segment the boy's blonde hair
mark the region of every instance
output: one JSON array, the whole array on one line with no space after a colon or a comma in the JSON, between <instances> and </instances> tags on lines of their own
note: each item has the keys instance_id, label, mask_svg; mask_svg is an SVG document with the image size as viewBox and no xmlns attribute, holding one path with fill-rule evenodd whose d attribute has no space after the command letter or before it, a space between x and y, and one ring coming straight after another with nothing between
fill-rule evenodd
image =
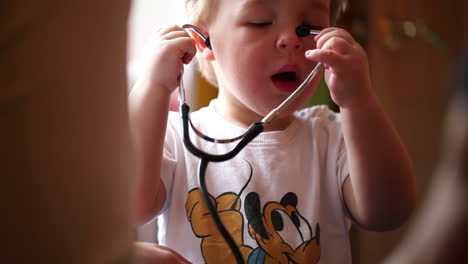
<instances>
[{"instance_id":1,"label":"boy's blonde hair","mask_svg":"<svg viewBox=\"0 0 468 264\"><path fill-rule=\"evenodd\" d=\"M198 26L203 25L209 24L211 19L215 19L213 15L217 7L218 0L185 0L186 11L190 23ZM210 84L217 86L217 81L215 72L212 63L208 61L204 60L198 60L198 69ZM348 1L346 0L331 0L330 6L331 10L330 19L330 24L335 25L339 17L346 9Z\"/></svg>"}]
</instances>

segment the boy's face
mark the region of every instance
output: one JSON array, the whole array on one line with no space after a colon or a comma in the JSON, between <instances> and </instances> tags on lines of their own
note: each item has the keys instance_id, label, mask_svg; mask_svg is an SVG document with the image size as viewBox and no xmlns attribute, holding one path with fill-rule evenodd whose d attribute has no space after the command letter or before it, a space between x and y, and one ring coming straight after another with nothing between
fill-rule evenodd
<instances>
[{"instance_id":1,"label":"boy's face","mask_svg":"<svg viewBox=\"0 0 468 264\"><path fill-rule=\"evenodd\" d=\"M207 28L209 33L213 49L214 61L220 90L219 103L222 107L229 107L228 112L235 113L245 119L246 123L258 120L277 106L299 86L316 64L305 59L304 54L306 50L315 48L314 36L299 38L294 30L300 25L309 25L313 27L325 28L329 26L329 0L219 0L217 10ZM319 77L288 107L287 113L291 113L303 104L315 90Z\"/></svg>"}]
</instances>

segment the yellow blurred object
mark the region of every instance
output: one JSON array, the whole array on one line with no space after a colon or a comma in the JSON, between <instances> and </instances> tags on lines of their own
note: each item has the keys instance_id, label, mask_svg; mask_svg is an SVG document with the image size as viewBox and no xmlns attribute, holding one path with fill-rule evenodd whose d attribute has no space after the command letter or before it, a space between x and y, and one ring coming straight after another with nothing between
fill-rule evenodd
<instances>
[{"instance_id":1,"label":"yellow blurred object","mask_svg":"<svg viewBox=\"0 0 468 264\"><path fill-rule=\"evenodd\" d=\"M218 88L211 84L203 77L201 73L197 71L196 74L196 78L195 76L196 83L194 86L197 92L197 95L194 103L194 107L193 111L208 105L211 100L217 97L218 92Z\"/></svg>"}]
</instances>

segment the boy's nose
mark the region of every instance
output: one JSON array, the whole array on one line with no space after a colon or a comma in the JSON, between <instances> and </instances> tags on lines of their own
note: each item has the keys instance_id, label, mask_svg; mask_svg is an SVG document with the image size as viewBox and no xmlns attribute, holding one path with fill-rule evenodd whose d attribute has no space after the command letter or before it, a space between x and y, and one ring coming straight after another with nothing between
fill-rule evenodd
<instances>
[{"instance_id":1,"label":"boy's nose","mask_svg":"<svg viewBox=\"0 0 468 264\"><path fill-rule=\"evenodd\" d=\"M302 48L303 46L302 40L298 37L295 31L290 31L292 32L285 33L281 35L280 36L277 41L276 46L278 49L283 50L297 50Z\"/></svg>"}]
</instances>

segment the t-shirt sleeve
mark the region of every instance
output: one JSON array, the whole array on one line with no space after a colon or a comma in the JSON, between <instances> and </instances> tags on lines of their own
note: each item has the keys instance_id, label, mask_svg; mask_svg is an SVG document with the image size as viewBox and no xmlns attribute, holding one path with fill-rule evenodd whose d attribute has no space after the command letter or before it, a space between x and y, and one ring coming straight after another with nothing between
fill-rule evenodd
<instances>
[{"instance_id":1,"label":"t-shirt sleeve","mask_svg":"<svg viewBox=\"0 0 468 264\"><path fill-rule=\"evenodd\" d=\"M344 182L347 178L349 175L349 168L348 164L347 153L344 141L343 135L340 131L338 141L337 170L337 175L340 185L343 186Z\"/></svg>"},{"instance_id":2,"label":"t-shirt sleeve","mask_svg":"<svg viewBox=\"0 0 468 264\"><path fill-rule=\"evenodd\" d=\"M349 168L346 147L343 134L342 129L341 117L339 113L335 113L336 124L333 128L335 133L336 139L336 170L337 180L339 184L340 196L346 216L352 221L353 218L348 209L345 202L343 192L343 187L345 180L349 177L350 173Z\"/></svg>"},{"instance_id":3,"label":"t-shirt sleeve","mask_svg":"<svg viewBox=\"0 0 468 264\"><path fill-rule=\"evenodd\" d=\"M341 117L340 113L337 113L324 106L319 107L320 113L320 119L322 123L326 127L327 133L329 136L328 147L331 154L328 157L334 160L330 161L335 164L336 171L336 175L341 188L346 179L349 175L349 169L348 164L347 153L342 130L342 126Z\"/></svg>"},{"instance_id":4,"label":"t-shirt sleeve","mask_svg":"<svg viewBox=\"0 0 468 264\"><path fill-rule=\"evenodd\" d=\"M342 128L342 122L340 114L335 112L331 110L326 106L322 106L317 108L318 113L315 115L320 116L320 122L326 129L328 137L328 146L327 146L329 155L328 156L329 161L333 167L336 178L337 189L339 190L340 198L344 207L345 205L344 199L342 191L344 182L348 178L349 174L349 169L347 156L347 152L344 139Z\"/></svg>"}]
</instances>

